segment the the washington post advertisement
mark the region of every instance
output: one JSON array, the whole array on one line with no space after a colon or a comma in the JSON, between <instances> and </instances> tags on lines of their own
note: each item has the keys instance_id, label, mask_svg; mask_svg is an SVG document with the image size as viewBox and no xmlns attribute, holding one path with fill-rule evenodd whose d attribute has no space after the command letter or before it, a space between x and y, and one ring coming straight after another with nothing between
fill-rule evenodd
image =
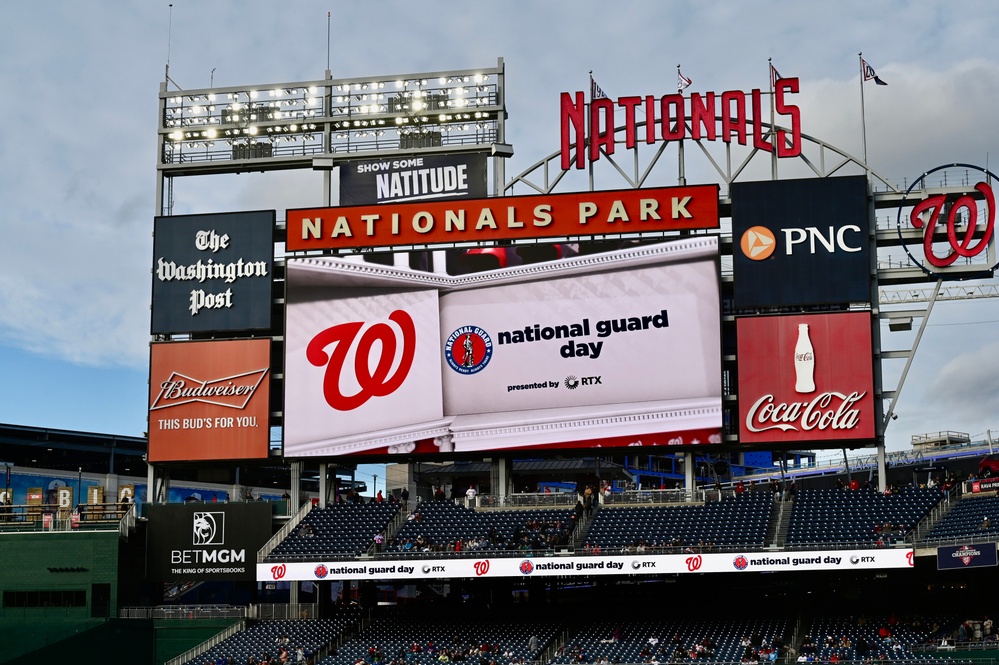
<instances>
[{"instance_id":1,"label":"the washington post advertisement","mask_svg":"<svg viewBox=\"0 0 999 665\"><path fill-rule=\"evenodd\" d=\"M285 454L290 457L358 453L479 453L488 450L534 447L575 448L652 445L695 445L721 442L721 362L718 245L715 237L698 237L667 243L459 277L378 268L319 257L288 260L285 383Z\"/></svg>"}]
</instances>

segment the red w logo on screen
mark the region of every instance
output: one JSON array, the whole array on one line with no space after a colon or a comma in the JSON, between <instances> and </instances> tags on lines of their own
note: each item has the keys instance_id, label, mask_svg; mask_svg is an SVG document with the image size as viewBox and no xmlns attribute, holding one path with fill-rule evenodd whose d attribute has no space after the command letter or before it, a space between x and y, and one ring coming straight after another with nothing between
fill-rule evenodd
<instances>
[{"instance_id":1,"label":"red w logo on screen","mask_svg":"<svg viewBox=\"0 0 999 665\"><path fill-rule=\"evenodd\" d=\"M700 569L702 564L702 558L700 554L695 556L686 558L685 562L689 571L694 572Z\"/></svg>"},{"instance_id":2,"label":"red w logo on screen","mask_svg":"<svg viewBox=\"0 0 999 665\"><path fill-rule=\"evenodd\" d=\"M410 315L401 309L391 312L388 318L397 325L401 333L401 359L390 376L400 344L396 329L384 322L373 324L358 337L364 322L348 322L331 327L317 334L307 346L306 357L311 364L318 367L326 366L323 391L326 402L333 408L340 411L349 411L361 406L373 397L387 396L399 388L407 376L415 355L416 338L415 325ZM344 395L340 387L341 378L348 355L353 348L354 354L353 373L359 388L356 394ZM372 371L370 362L373 348L376 342L380 343L379 355ZM335 343L332 354L327 354L325 349Z\"/></svg>"}]
</instances>

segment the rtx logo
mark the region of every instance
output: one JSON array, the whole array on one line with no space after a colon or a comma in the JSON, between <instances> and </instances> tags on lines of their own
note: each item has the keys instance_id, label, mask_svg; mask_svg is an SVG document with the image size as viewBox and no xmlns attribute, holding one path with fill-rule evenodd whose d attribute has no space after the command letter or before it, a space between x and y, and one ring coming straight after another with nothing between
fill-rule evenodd
<instances>
[{"instance_id":1,"label":"rtx logo","mask_svg":"<svg viewBox=\"0 0 999 665\"><path fill-rule=\"evenodd\" d=\"M574 390L581 386L602 385L601 376L594 376L577 378L576 376L569 375L564 381L565 386L570 390Z\"/></svg>"},{"instance_id":2,"label":"rtx logo","mask_svg":"<svg viewBox=\"0 0 999 665\"><path fill-rule=\"evenodd\" d=\"M854 555L850 557L850 562L855 565L862 563L875 563L875 557L871 556L860 556Z\"/></svg>"},{"instance_id":3,"label":"rtx logo","mask_svg":"<svg viewBox=\"0 0 999 665\"><path fill-rule=\"evenodd\" d=\"M225 516L224 512L195 512L193 515L193 545L223 545L225 541L224 536L224 520Z\"/></svg>"}]
</instances>

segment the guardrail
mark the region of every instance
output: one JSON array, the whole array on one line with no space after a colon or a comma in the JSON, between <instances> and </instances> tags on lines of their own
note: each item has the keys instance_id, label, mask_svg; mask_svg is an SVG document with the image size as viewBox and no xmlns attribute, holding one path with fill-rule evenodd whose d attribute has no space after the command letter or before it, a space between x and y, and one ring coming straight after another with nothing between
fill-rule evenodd
<instances>
[{"instance_id":1,"label":"guardrail","mask_svg":"<svg viewBox=\"0 0 999 665\"><path fill-rule=\"evenodd\" d=\"M239 632L245 629L245 621L240 621L204 642L172 659L168 660L164 665L181 665L204 653Z\"/></svg>"},{"instance_id":2,"label":"guardrail","mask_svg":"<svg viewBox=\"0 0 999 665\"><path fill-rule=\"evenodd\" d=\"M248 619L265 620L310 619L317 617L318 605L298 603L299 604L264 604L252 605L248 607L246 615Z\"/></svg>"},{"instance_id":3,"label":"guardrail","mask_svg":"<svg viewBox=\"0 0 999 665\"><path fill-rule=\"evenodd\" d=\"M264 562L266 558L274 549L281 542L295 529L304 518L313 508L312 502L308 501L301 507L299 511L284 524L261 548L257 553L257 563Z\"/></svg>"},{"instance_id":4,"label":"guardrail","mask_svg":"<svg viewBox=\"0 0 999 665\"><path fill-rule=\"evenodd\" d=\"M135 504L102 503L104 504L80 504L73 508L52 504L29 504L7 505L0 507L0 531L53 531L62 532L76 530L117 530L126 535L135 524Z\"/></svg>"},{"instance_id":5,"label":"guardrail","mask_svg":"<svg viewBox=\"0 0 999 665\"><path fill-rule=\"evenodd\" d=\"M654 505L671 504L680 504L710 500L718 500L719 494L717 490L707 490L697 489L690 491L683 489L649 489L647 490L631 490L612 492L600 495L599 502L603 505L621 505L650 504ZM475 500L476 508L499 508L506 509L529 508L548 508L573 507L581 498L576 492L553 492L551 493L520 493L503 496L489 495L478 495ZM722 496L735 496L735 490L724 490ZM458 499L455 503L464 504L464 500Z\"/></svg>"},{"instance_id":6,"label":"guardrail","mask_svg":"<svg viewBox=\"0 0 999 665\"><path fill-rule=\"evenodd\" d=\"M248 608L240 606L218 605L165 605L167 606L143 607L127 607L119 609L119 618L128 619L164 619L187 620L225 618L232 618L241 619L246 618Z\"/></svg>"}]
</instances>

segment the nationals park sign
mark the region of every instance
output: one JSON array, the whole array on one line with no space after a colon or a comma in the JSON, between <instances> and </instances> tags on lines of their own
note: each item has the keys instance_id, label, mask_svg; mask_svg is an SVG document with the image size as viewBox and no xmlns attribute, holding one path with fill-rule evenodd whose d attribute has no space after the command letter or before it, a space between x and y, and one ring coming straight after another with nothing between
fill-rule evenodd
<instances>
[{"instance_id":1,"label":"nationals park sign","mask_svg":"<svg viewBox=\"0 0 999 665\"><path fill-rule=\"evenodd\" d=\"M335 250L413 246L454 245L460 243L489 243L504 240L601 236L719 228L718 205L719 185L694 186L555 194L448 201L427 201L399 204L287 210L287 247L288 251Z\"/></svg>"},{"instance_id":2,"label":"nationals park sign","mask_svg":"<svg viewBox=\"0 0 999 665\"><path fill-rule=\"evenodd\" d=\"M801 152L800 108L787 102L786 96L799 90L798 78L775 80L773 94L774 114L790 124L790 131L776 129L776 141L767 141L763 124L763 91L755 89L748 93L736 90L721 92L693 93L688 97L678 93L657 97L652 95L619 97L616 101L606 97L594 99L587 106L584 92L562 93L560 107L561 141L561 169L568 170L571 166L581 170L589 162L598 161L601 152L609 156L615 152L614 111L618 108L624 111L624 146L630 150L640 142L652 144L658 141L680 141L684 139L747 143L751 138L753 149L776 153L777 157L797 157ZM636 111L645 115L644 128L639 127ZM747 106L752 112L751 117L747 112Z\"/></svg>"}]
</instances>

